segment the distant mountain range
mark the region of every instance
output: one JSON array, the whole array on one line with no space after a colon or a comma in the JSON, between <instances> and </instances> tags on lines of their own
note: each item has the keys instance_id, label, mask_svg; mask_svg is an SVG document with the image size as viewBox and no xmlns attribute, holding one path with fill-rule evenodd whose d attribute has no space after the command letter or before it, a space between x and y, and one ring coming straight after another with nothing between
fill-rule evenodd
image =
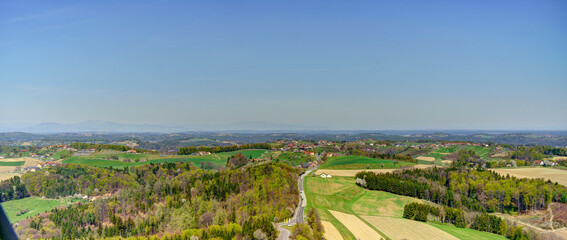
<instances>
[{"instance_id":1,"label":"distant mountain range","mask_svg":"<svg viewBox=\"0 0 567 240\"><path fill-rule=\"evenodd\" d=\"M259 121L252 121L223 124L208 124L181 126L148 124L130 124L102 121L85 121L80 123L68 124L49 122L41 123L26 127L8 127L0 128L0 132L16 132L39 133L68 133L91 132L122 133L142 133L144 132L169 133L195 131L283 131L321 131L330 129L317 126L307 126L287 124L282 124Z\"/></svg>"}]
</instances>

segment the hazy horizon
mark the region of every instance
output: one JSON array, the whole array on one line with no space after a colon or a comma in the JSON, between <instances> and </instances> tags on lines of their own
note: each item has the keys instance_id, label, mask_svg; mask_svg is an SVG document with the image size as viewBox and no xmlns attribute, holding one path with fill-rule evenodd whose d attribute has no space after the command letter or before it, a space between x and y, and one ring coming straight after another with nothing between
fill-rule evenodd
<instances>
[{"instance_id":1,"label":"hazy horizon","mask_svg":"<svg viewBox=\"0 0 567 240\"><path fill-rule=\"evenodd\" d=\"M559 1L391 2L288 1L284 2L243 1L234 2L138 1L85 2L3 1L0 8L0 129L49 122L72 124L93 120L133 124L181 125L223 125L242 122L265 122L273 124L327 127L331 129L402 130L406 129L567 130L567 2Z\"/></svg>"}]
</instances>

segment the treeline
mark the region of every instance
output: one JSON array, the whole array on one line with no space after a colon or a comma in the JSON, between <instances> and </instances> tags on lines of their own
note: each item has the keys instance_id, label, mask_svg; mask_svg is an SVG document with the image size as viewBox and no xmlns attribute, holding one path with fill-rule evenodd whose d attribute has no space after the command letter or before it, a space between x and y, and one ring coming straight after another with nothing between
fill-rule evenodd
<instances>
[{"instance_id":1,"label":"treeline","mask_svg":"<svg viewBox=\"0 0 567 240\"><path fill-rule=\"evenodd\" d=\"M200 170L187 161L178 163L149 164L136 167L120 169L107 169L71 164L46 169L23 175L23 182L31 196L65 196L77 193L99 197L91 203L78 203L62 209L54 209L40 221L34 220L34 227L26 225L24 220L16 229L21 238L45 238L62 239L146 236L173 232L178 238L195 236L204 239L219 237L223 239L275 239L277 234L273 223L291 217L298 204L298 194L297 181L300 171L284 164L270 163L235 170L213 171ZM109 193L111 197L102 197Z\"/></svg>"},{"instance_id":2,"label":"treeline","mask_svg":"<svg viewBox=\"0 0 567 240\"><path fill-rule=\"evenodd\" d=\"M548 146L541 146L525 147L521 146L516 148L516 150L511 153L510 157L513 159L517 159L524 160L528 161L541 160L546 157L553 155L563 156L567 156L567 148L556 148Z\"/></svg>"},{"instance_id":3,"label":"treeline","mask_svg":"<svg viewBox=\"0 0 567 240\"><path fill-rule=\"evenodd\" d=\"M379 159L383 159L396 160L417 163L417 160L415 159L410 155L392 154L388 153L370 152L358 149L349 148L348 150L348 154L351 155L362 156Z\"/></svg>"},{"instance_id":4,"label":"treeline","mask_svg":"<svg viewBox=\"0 0 567 240\"><path fill-rule=\"evenodd\" d=\"M439 207L427 204L413 202L404 206L403 217L411 220L415 220L425 222L432 220L444 223L450 223L459 228L468 228L501 235L509 238L510 239L524 239L529 240L530 236L523 231L521 227L508 226L505 220L497 216L490 215L486 213L473 213L450 207ZM470 217L465 217L466 214Z\"/></svg>"},{"instance_id":5,"label":"treeline","mask_svg":"<svg viewBox=\"0 0 567 240\"><path fill-rule=\"evenodd\" d=\"M103 149L107 149L112 150L121 151L136 150L136 152L141 153L155 153L156 151L144 149L137 148L133 148L128 146L123 145L107 144L96 144L84 143L74 142L69 145L72 147L79 150L86 149L95 149L98 151Z\"/></svg>"},{"instance_id":6,"label":"treeline","mask_svg":"<svg viewBox=\"0 0 567 240\"><path fill-rule=\"evenodd\" d=\"M22 179L18 176L14 176L14 177L4 181L0 182L0 202L2 202L24 198L30 196L25 186L21 180Z\"/></svg>"},{"instance_id":7,"label":"treeline","mask_svg":"<svg viewBox=\"0 0 567 240\"><path fill-rule=\"evenodd\" d=\"M397 194L428 200L438 204L470 211L487 212L524 212L530 210L545 210L552 201L566 203L567 199L567 190L564 186L539 179L523 179L507 176L502 176L492 171L482 171L459 169L434 168L423 169L409 169L388 173L361 172L356 174L357 184L367 189L385 191Z\"/></svg>"},{"instance_id":8,"label":"treeline","mask_svg":"<svg viewBox=\"0 0 567 240\"><path fill-rule=\"evenodd\" d=\"M256 143L254 144L233 145L229 146L214 146L209 147L205 146L194 147L190 146L186 147L181 147L177 152L178 155L189 155L193 153L196 153L201 151L213 153L226 152L241 150L246 149L271 149L269 144L267 143Z\"/></svg>"}]
</instances>

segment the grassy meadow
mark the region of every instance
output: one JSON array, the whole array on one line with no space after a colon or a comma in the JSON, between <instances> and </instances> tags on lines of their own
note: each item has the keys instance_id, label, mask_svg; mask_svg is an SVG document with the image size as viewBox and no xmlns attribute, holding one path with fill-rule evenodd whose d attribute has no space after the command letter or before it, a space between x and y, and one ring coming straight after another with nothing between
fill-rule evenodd
<instances>
[{"instance_id":1,"label":"grassy meadow","mask_svg":"<svg viewBox=\"0 0 567 240\"><path fill-rule=\"evenodd\" d=\"M25 162L26 161L0 161L0 166L23 166Z\"/></svg>"},{"instance_id":2,"label":"grassy meadow","mask_svg":"<svg viewBox=\"0 0 567 240\"><path fill-rule=\"evenodd\" d=\"M1 203L2 206L7 216L11 223L14 223L27 218L35 216L41 213L49 211L54 208L61 205L66 204L67 200L63 199L59 200L53 199L44 199L37 197L31 197L22 199L13 200ZM17 217L17 213L24 209L28 209L29 211Z\"/></svg>"},{"instance_id":3,"label":"grassy meadow","mask_svg":"<svg viewBox=\"0 0 567 240\"><path fill-rule=\"evenodd\" d=\"M157 154L119 153L109 153L105 152L92 154L91 156L82 157L76 156L70 157L64 160L63 163L70 163L83 164L96 167L105 167L122 168L132 166L137 166L152 163L187 162L192 162L196 167L201 167L201 162L211 162L218 165L225 166L227 158L239 152L248 157L257 158L261 157L268 150L250 149L248 150L242 150L230 152L224 152L215 154L199 156L195 155L170 155L166 156Z\"/></svg>"},{"instance_id":4,"label":"grassy meadow","mask_svg":"<svg viewBox=\"0 0 567 240\"><path fill-rule=\"evenodd\" d=\"M394 160L376 159L367 157L359 156L339 156L337 157L333 157L329 159L323 164L320 167L320 169L342 169L346 170L351 169L389 169L398 168L403 166L407 166L416 165L413 163L398 161L396 164Z\"/></svg>"}]
</instances>

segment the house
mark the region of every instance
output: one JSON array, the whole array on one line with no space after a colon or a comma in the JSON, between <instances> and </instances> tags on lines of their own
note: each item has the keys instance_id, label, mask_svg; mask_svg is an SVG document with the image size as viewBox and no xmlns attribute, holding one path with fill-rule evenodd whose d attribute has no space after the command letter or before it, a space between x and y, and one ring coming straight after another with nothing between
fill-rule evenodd
<instances>
[{"instance_id":1,"label":"house","mask_svg":"<svg viewBox=\"0 0 567 240\"><path fill-rule=\"evenodd\" d=\"M307 151L303 152L307 155L313 156L316 154L313 152Z\"/></svg>"},{"instance_id":2,"label":"house","mask_svg":"<svg viewBox=\"0 0 567 240\"><path fill-rule=\"evenodd\" d=\"M332 157L338 156L338 154L337 153L333 153L329 152L330 153L326 153L326 156L327 158Z\"/></svg>"},{"instance_id":3,"label":"house","mask_svg":"<svg viewBox=\"0 0 567 240\"><path fill-rule=\"evenodd\" d=\"M131 149L126 152L128 153L136 153L136 150L132 149Z\"/></svg>"},{"instance_id":4,"label":"house","mask_svg":"<svg viewBox=\"0 0 567 240\"><path fill-rule=\"evenodd\" d=\"M322 178L327 178L327 174L325 173L321 173L319 176Z\"/></svg>"}]
</instances>

